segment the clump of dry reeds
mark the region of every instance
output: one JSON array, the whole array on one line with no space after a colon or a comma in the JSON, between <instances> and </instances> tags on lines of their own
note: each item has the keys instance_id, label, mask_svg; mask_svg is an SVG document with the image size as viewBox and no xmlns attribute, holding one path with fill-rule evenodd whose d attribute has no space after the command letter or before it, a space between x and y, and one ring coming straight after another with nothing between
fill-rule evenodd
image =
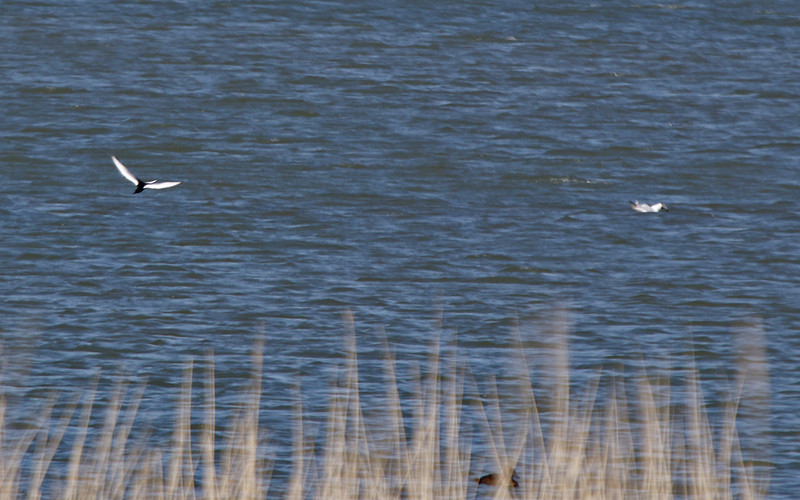
<instances>
[{"instance_id":1,"label":"clump of dry reeds","mask_svg":"<svg viewBox=\"0 0 800 500\"><path fill-rule=\"evenodd\" d=\"M186 368L170 443L162 447L132 443L131 434L143 387L119 386L106 405L102 426L90 432L95 392L89 389L84 398L54 418L51 404L43 407L35 423L22 431L7 432L5 400L0 401L0 498L122 499L127 498L244 498L405 499L494 497L499 498L574 499L636 498L757 499L767 496L767 481L743 452L736 426L740 395L748 393L748 377L763 386L767 380L763 352L753 346L742 349L740 379L714 425L705 408L695 367L685 368L684 402L675 403L666 377L641 372L633 389L615 379L604 386L604 398L598 398L600 376L579 395L571 389L565 342L556 351L553 381L547 395L546 412L538 402L523 357L515 394L516 412L509 417L501 407L497 382L483 382L484 392L470 376L468 364L440 354L437 344L433 346L426 377L418 376L416 393L402 399L393 357L386 355L386 403L381 412L364 411L351 317L347 316L350 344L339 378L332 387L323 438L309 438L298 387L291 476L285 480L272 477L273 466L265 455L263 429L259 429L261 354L255 349L253 377L234 420L226 423L225 442L218 440L213 364L206 370L202 425L192 424L193 365ZM56 452L70 447L63 474L52 473ZM478 485L479 475L494 471L493 486ZM556 338L565 339L565 331L555 331ZM519 484L511 486L512 473Z\"/></svg>"}]
</instances>

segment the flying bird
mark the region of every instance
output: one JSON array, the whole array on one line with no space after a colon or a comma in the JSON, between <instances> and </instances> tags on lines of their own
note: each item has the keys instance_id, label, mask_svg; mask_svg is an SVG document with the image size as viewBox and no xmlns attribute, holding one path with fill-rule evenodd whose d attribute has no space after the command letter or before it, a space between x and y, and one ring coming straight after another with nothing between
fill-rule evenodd
<instances>
[{"instance_id":1,"label":"flying bird","mask_svg":"<svg viewBox=\"0 0 800 500\"><path fill-rule=\"evenodd\" d=\"M631 208L638 212L658 212L662 211L669 212L668 208L664 205L662 203L658 203L651 205L640 203L637 201L630 201Z\"/></svg>"},{"instance_id":2,"label":"flying bird","mask_svg":"<svg viewBox=\"0 0 800 500\"><path fill-rule=\"evenodd\" d=\"M112 156L112 160L119 171L122 175L136 186L136 189L133 194L141 193L145 189L164 189L176 186L181 183L181 181L159 182L156 180L146 182L141 180L129 171L116 157Z\"/></svg>"}]
</instances>

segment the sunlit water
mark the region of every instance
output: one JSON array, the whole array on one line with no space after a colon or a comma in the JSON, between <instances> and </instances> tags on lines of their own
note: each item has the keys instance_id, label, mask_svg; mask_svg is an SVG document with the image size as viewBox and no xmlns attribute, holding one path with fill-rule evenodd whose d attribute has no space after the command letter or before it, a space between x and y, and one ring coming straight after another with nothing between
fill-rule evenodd
<instances>
[{"instance_id":1,"label":"sunlit water","mask_svg":"<svg viewBox=\"0 0 800 500\"><path fill-rule=\"evenodd\" d=\"M142 421L170 421L185 361L215 352L221 417L250 373L249 353L258 337L265 342L263 414L278 459L276 477L287 473L291 407L300 381L310 419L324 420L326 393L345 352L343 311L353 311L366 391L381 389L384 338L399 360L401 385L438 336L455 341L477 380L505 376L519 336L531 357L548 342L552 318L567 310L571 364L578 382L604 368L631 374L645 357L658 366L682 368L695 358L711 405L727 396L736 372L736 330L760 322L766 337L772 389L770 453L773 497L788 497L799 489L797 353L800 341L798 178L800 18L791 2L742 2L715 8L701 1L668 5L646 2L567 3L553 9L529 3L333 3L308 1L266 6L260 2L146 3L9 2L0 5L0 96L4 110L0 128L0 325L5 359L4 390L19 415L53 392L82 393L98 375L104 388L120 377L148 381ZM183 180L175 189L136 195L110 162L112 153L144 179ZM637 214L627 201L666 202L670 213Z\"/></svg>"}]
</instances>

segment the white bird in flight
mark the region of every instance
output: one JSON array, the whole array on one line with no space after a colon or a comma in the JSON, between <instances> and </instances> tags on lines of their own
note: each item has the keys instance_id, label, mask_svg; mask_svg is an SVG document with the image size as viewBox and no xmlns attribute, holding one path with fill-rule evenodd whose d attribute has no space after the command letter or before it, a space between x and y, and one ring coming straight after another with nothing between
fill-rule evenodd
<instances>
[{"instance_id":1,"label":"white bird in flight","mask_svg":"<svg viewBox=\"0 0 800 500\"><path fill-rule=\"evenodd\" d=\"M181 181L159 182L156 180L146 182L141 180L129 171L116 157L112 156L112 160L119 171L123 176L131 182L136 185L136 189L133 194L141 193L145 189L164 189L176 186L181 183Z\"/></svg>"},{"instance_id":2,"label":"white bird in flight","mask_svg":"<svg viewBox=\"0 0 800 500\"><path fill-rule=\"evenodd\" d=\"M640 203L637 201L630 201L631 207L634 210L638 212L658 212L662 211L669 212L668 208L664 205L662 203L658 203L651 205Z\"/></svg>"}]
</instances>

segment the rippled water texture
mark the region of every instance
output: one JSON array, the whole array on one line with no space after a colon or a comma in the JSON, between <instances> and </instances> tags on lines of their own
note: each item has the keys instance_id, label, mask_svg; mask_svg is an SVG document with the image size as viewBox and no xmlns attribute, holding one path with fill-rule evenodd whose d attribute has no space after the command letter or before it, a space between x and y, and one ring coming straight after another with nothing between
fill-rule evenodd
<instances>
[{"instance_id":1,"label":"rippled water texture","mask_svg":"<svg viewBox=\"0 0 800 500\"><path fill-rule=\"evenodd\" d=\"M184 361L215 351L220 398L243 382L254 338L265 338L264 416L277 447L291 442L287 418L299 380L311 412L324 412L327 387L344 350L342 312L353 310L364 378L379 377L384 336L403 370L420 361L435 336L454 337L477 378L503 375L517 330L531 355L547 342L547 319L562 307L568 310L571 360L576 383L603 367L622 370L643 357L660 366L685 366L694 355L711 402L726 397L736 368L734 333L741 323L763 325L770 363L772 494L790 498L800 487L798 445L798 246L800 18L793 2L682 2L671 6L647 2L562 3L552 9L529 2L278 2L54 2L4 1L0 7L0 97L4 109L0 129L0 325L6 361L4 377L6 396L32 403L52 391L81 392L98 373L103 385L122 375L149 381L142 415L154 421L170 417ZM143 178L185 181L170 190L137 194L112 166L112 153ZM670 213L637 214L627 201L666 202Z\"/></svg>"}]
</instances>

